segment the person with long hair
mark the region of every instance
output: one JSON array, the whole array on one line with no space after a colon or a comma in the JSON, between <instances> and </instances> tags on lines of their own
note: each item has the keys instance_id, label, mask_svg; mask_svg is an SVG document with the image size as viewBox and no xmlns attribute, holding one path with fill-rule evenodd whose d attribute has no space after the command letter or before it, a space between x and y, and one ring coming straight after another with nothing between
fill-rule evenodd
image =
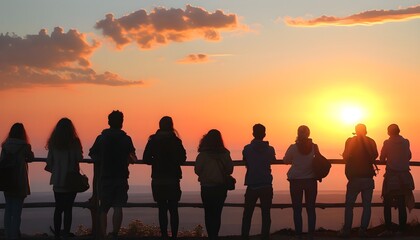
<instances>
[{"instance_id":1,"label":"person with long hair","mask_svg":"<svg viewBox=\"0 0 420 240\"><path fill-rule=\"evenodd\" d=\"M8 239L16 239L20 238L20 234L21 216L24 200L30 193L30 188L28 174L28 162L32 161L34 157L23 123L15 123L11 128L7 137L2 144L2 149L0 157L0 161L5 161L5 157L14 155L13 160L15 161L13 164L16 169L17 176L15 176L17 188L4 192L5 202L6 200L4 218L5 237Z\"/></svg>"},{"instance_id":2,"label":"person with long hair","mask_svg":"<svg viewBox=\"0 0 420 240\"><path fill-rule=\"evenodd\" d=\"M159 210L159 222L162 238L168 238L167 228L168 224L168 211L170 215L171 234L173 239L177 239L179 224L178 203L181 197L182 192L180 186L180 180L182 177L182 171L180 166L186 161L186 152L176 130L175 131L172 117L166 116L159 121L159 128L156 133L150 136L144 151L143 158L144 162L152 166L152 172L151 176L152 180L151 184L154 201L157 202Z\"/></svg>"},{"instance_id":3,"label":"person with long hair","mask_svg":"<svg viewBox=\"0 0 420 240\"><path fill-rule=\"evenodd\" d=\"M225 182L226 176L231 174L233 171L233 163L229 152L225 146L220 131L213 129L204 135L201 140L198 149L199 154L196 159L194 170L198 177L201 187L201 196L205 213L205 223L207 232L209 239L218 239L219 232L221 225L221 217L223 208L227 195L227 190Z\"/></svg>"},{"instance_id":4,"label":"person with long hair","mask_svg":"<svg viewBox=\"0 0 420 240\"><path fill-rule=\"evenodd\" d=\"M287 173L288 180L290 184L290 193L292 202L293 214L296 235L302 235L302 210L303 194L305 195L305 199L308 224L308 233L312 235L315 230L316 218L315 204L317 195L317 181L312 164L315 153L319 150L318 146L311 141L310 135L310 131L309 127L303 125L298 127L297 136L295 143L289 146L283 159L286 164L291 164L291 166Z\"/></svg>"},{"instance_id":5,"label":"person with long hair","mask_svg":"<svg viewBox=\"0 0 420 240\"><path fill-rule=\"evenodd\" d=\"M47 142L46 147L48 154L45 170L51 173L50 183L53 187L55 202L56 203L54 213L54 234L56 239L60 239L60 237L66 239L71 235L70 231L72 222L72 210L75 199L77 193L70 189L66 185L66 178L69 172L80 172L79 162L83 159L81 142L74 126L71 120L67 118L63 118L58 121ZM61 230L62 220L64 218L64 227L63 231Z\"/></svg>"}]
</instances>

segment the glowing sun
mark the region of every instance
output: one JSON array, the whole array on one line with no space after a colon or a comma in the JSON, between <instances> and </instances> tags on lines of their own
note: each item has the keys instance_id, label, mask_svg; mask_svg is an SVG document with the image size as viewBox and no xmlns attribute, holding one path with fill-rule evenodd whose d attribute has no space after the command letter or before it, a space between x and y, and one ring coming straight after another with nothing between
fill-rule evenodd
<instances>
[{"instance_id":1,"label":"glowing sun","mask_svg":"<svg viewBox=\"0 0 420 240\"><path fill-rule=\"evenodd\" d=\"M340 111L340 116L342 121L347 124L355 124L361 121L364 116L364 113L362 108L357 106L343 106Z\"/></svg>"}]
</instances>

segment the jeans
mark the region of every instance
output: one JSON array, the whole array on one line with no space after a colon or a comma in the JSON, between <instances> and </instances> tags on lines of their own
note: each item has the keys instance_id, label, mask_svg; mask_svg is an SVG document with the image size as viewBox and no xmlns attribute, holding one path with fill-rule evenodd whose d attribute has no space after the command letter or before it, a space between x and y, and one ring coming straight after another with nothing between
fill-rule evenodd
<instances>
[{"instance_id":1,"label":"jeans","mask_svg":"<svg viewBox=\"0 0 420 240\"><path fill-rule=\"evenodd\" d=\"M290 179L290 191L292 203L293 211L293 216L296 234L302 234L302 209L303 205L302 203L303 197L303 193L305 193L305 197L306 209L308 220L308 232L312 234L315 230L316 218L315 204L317 195L317 179Z\"/></svg>"},{"instance_id":2,"label":"jeans","mask_svg":"<svg viewBox=\"0 0 420 240\"><path fill-rule=\"evenodd\" d=\"M406 227L407 219L407 214L405 200L405 196L403 195L388 195L384 196L384 217L386 228L391 231L392 222L391 217L391 208L394 204L393 205L394 200L397 208L398 208L399 218L399 229L400 231L404 231Z\"/></svg>"},{"instance_id":3,"label":"jeans","mask_svg":"<svg viewBox=\"0 0 420 240\"><path fill-rule=\"evenodd\" d=\"M361 229L366 230L369 224L371 216L371 205L374 186L374 180L371 178L357 178L349 180L347 187L345 205L345 212L344 225L343 229L346 231L350 231L352 227L353 217L353 212L354 204L356 200L359 193L361 193L362 201L363 211L361 219L361 226L360 224Z\"/></svg>"},{"instance_id":4,"label":"jeans","mask_svg":"<svg viewBox=\"0 0 420 240\"><path fill-rule=\"evenodd\" d=\"M245 204L242 221L242 226L241 235L245 238L249 236L250 229L252 216L254 211L257 200L260 199L262 219L261 235L265 238L269 237L270 232L271 220L271 216L270 211L272 203L273 194L273 190L272 186L267 186L269 187L265 187L253 189L249 187L247 187L245 195Z\"/></svg>"},{"instance_id":5,"label":"jeans","mask_svg":"<svg viewBox=\"0 0 420 240\"><path fill-rule=\"evenodd\" d=\"M209 239L218 239L218 234L220 229L221 223L221 218L223 206L227 196L227 190L225 186L212 186L211 187L205 186L201 186L201 196L205 212L205 224Z\"/></svg>"},{"instance_id":6,"label":"jeans","mask_svg":"<svg viewBox=\"0 0 420 240\"><path fill-rule=\"evenodd\" d=\"M54 192L55 202L56 204L54 212L54 227L55 235L58 236L62 235L61 232L62 219L62 215L64 215L64 235L65 235L71 232L70 231L72 220L72 209L75 198L77 193L75 192Z\"/></svg>"},{"instance_id":7,"label":"jeans","mask_svg":"<svg viewBox=\"0 0 420 240\"><path fill-rule=\"evenodd\" d=\"M5 235L7 239L17 239L21 236L20 235L21 215L23 206L24 198L25 197L15 197L9 196L6 193L5 196L6 205L5 203L4 221Z\"/></svg>"}]
</instances>

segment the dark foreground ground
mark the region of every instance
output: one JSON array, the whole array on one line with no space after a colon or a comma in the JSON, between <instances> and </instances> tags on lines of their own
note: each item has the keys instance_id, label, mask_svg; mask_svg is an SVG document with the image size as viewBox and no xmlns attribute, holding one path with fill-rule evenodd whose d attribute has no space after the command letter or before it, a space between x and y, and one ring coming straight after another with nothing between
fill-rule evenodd
<instances>
[{"instance_id":1,"label":"dark foreground ground","mask_svg":"<svg viewBox=\"0 0 420 240\"><path fill-rule=\"evenodd\" d=\"M274 233L270 237L271 240L302 239L331 239L329 240L338 239L343 239L337 237L337 231L322 229L318 229L315 234L311 237L307 235L299 236L299 237L294 235L294 231L289 229L284 229ZM393 239L416 240L420 240L420 224L416 224L409 227L406 232L402 233L397 233L391 236L383 237L378 237L385 229L383 225L371 228L368 231L368 239ZM50 234L45 233L41 234L29 236L24 235L21 239L48 240L52 240L55 238ZM157 240L162 238L158 237L152 237L130 236L120 236L119 239L124 240L133 240L138 239L153 240ZM86 240L95 239L91 236L83 235L81 236L76 236L69 239L80 240ZM241 236L224 236L219 238L222 240L241 240ZM179 240L196 240L207 239L206 237L180 237ZM345 239L359 239L357 229L353 229L351 237ZM256 240L261 238L258 236L253 236L249 239ZM4 239L3 234L0 229L0 239Z\"/></svg>"}]
</instances>

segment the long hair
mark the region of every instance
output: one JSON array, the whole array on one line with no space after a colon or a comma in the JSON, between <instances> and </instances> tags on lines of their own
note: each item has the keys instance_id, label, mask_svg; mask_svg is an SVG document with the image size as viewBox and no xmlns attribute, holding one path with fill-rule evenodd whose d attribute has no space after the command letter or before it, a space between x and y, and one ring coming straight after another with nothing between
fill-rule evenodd
<instances>
[{"instance_id":1,"label":"long hair","mask_svg":"<svg viewBox=\"0 0 420 240\"><path fill-rule=\"evenodd\" d=\"M159 122L159 128L158 132L170 132L174 133L178 138L180 136L174 127L173 121L171 117L169 116L165 116L161 118Z\"/></svg>"},{"instance_id":2,"label":"long hair","mask_svg":"<svg viewBox=\"0 0 420 240\"><path fill-rule=\"evenodd\" d=\"M211 129L208 133L204 135L200 141L199 147L198 148L198 152L208 151L221 152L227 151L227 150L224 144L222 136L219 130L215 129Z\"/></svg>"},{"instance_id":3,"label":"long hair","mask_svg":"<svg viewBox=\"0 0 420 240\"><path fill-rule=\"evenodd\" d=\"M63 118L58 121L58 122L51 134L48 140L46 147L46 149L53 149L64 150L78 147L78 148L82 149L81 143L75 128L71 120L67 118Z\"/></svg>"},{"instance_id":4,"label":"long hair","mask_svg":"<svg viewBox=\"0 0 420 240\"><path fill-rule=\"evenodd\" d=\"M310 129L306 125L302 125L298 127L297 134L296 142L299 152L306 155L307 154L309 154L312 150L312 139L309 138L310 134Z\"/></svg>"},{"instance_id":5,"label":"long hair","mask_svg":"<svg viewBox=\"0 0 420 240\"><path fill-rule=\"evenodd\" d=\"M7 139L11 138L23 140L27 143L29 143L29 140L25 129L23 124L21 123L16 123L14 124L13 124L6 139L2 142L2 146L4 146L4 145L7 140Z\"/></svg>"}]
</instances>

